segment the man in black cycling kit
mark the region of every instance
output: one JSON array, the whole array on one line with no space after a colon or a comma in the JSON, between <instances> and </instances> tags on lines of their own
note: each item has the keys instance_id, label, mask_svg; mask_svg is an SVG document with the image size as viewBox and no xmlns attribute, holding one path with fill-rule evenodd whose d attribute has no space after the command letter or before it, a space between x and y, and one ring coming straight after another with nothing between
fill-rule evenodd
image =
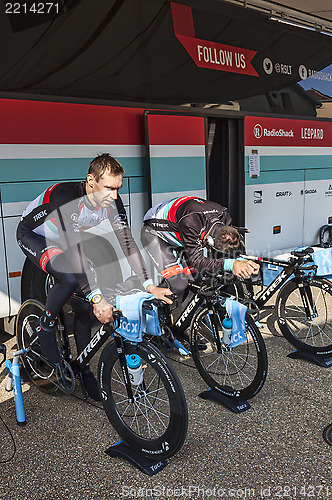
<instances>
[{"instance_id":1,"label":"man in black cycling kit","mask_svg":"<svg viewBox=\"0 0 332 500\"><path fill-rule=\"evenodd\" d=\"M51 186L27 206L17 229L17 240L21 249L31 261L55 278L55 284L48 293L44 312L39 321L37 331L42 353L51 361L57 363L60 359L56 343L54 323L57 315L76 289L79 288L89 302L74 299L71 304L75 314L74 323L74 334L78 352L82 351L91 338L90 315L90 303L93 307L93 313L100 322L105 323L111 321L113 308L104 298L86 259L81 243L80 232L97 225L107 218L131 267L147 291L167 303L172 303L167 295L171 294L170 290L156 287L147 272L143 258L132 236L123 204L118 192L122 186L124 170L120 163L107 153L97 157L92 161L85 181L61 183ZM85 385L90 396L99 401L99 394L97 382L87 367L82 374Z\"/></svg>"},{"instance_id":2,"label":"man in black cycling kit","mask_svg":"<svg viewBox=\"0 0 332 500\"><path fill-rule=\"evenodd\" d=\"M222 270L231 271L236 277L247 278L253 274L257 274L259 270L259 265L251 261L235 258L216 258L205 256L204 247L213 248L220 251L232 253L239 245L239 233L230 226L231 218L227 209L216 203L195 197L185 196L161 203L153 207L145 214L141 237L142 244L149 255L159 273L163 276L173 293L180 294L186 289L189 275L197 279L204 270L214 274ZM179 261L177 250L183 248L185 251L188 262L183 257Z\"/></svg>"}]
</instances>

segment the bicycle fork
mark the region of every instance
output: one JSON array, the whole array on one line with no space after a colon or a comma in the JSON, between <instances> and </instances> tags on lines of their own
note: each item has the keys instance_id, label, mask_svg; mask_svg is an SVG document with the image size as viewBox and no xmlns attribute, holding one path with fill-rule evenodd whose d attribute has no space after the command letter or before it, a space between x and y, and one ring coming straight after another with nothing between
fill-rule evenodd
<instances>
[{"instance_id":1,"label":"bicycle fork","mask_svg":"<svg viewBox=\"0 0 332 500\"><path fill-rule=\"evenodd\" d=\"M310 285L310 283L306 280L297 283L298 288L299 288L302 301L305 312L308 320L313 320L313 319L318 317L316 306L313 299L312 292Z\"/></svg>"},{"instance_id":2,"label":"bicycle fork","mask_svg":"<svg viewBox=\"0 0 332 500\"><path fill-rule=\"evenodd\" d=\"M208 303L207 306L208 306L209 316L209 322L211 323L211 327L213 335L216 345L218 353L221 353L226 348L222 347L221 339L219 333L219 331L221 327L221 322L219 316L221 313L219 304L215 304L214 309L217 310L218 308L218 319L216 314L214 314L214 311L212 306ZM218 330L218 323L220 323L219 328Z\"/></svg>"},{"instance_id":3,"label":"bicycle fork","mask_svg":"<svg viewBox=\"0 0 332 500\"><path fill-rule=\"evenodd\" d=\"M122 338L116 335L114 339L115 340L117 352L118 354L121 368L128 397L129 402L131 403L135 400L140 399L140 395L133 394L131 379L128 367L128 363L124 351L124 343ZM139 384L144 393L145 389L144 377Z\"/></svg>"}]
</instances>

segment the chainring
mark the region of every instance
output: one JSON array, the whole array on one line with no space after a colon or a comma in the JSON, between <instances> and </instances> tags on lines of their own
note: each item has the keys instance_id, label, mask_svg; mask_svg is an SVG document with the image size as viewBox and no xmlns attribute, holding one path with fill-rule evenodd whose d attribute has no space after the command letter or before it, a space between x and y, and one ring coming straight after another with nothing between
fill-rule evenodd
<instances>
[{"instance_id":1,"label":"chainring","mask_svg":"<svg viewBox=\"0 0 332 500\"><path fill-rule=\"evenodd\" d=\"M60 389L67 394L72 394L75 389L75 375L69 363L65 360L61 360L56 366L55 372L58 380L58 384Z\"/></svg>"}]
</instances>

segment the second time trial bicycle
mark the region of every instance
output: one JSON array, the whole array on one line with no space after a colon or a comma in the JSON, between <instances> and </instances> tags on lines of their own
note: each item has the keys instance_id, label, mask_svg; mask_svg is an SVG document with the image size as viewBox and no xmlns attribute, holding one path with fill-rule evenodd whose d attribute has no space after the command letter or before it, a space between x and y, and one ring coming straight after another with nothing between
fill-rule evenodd
<instances>
[{"instance_id":1,"label":"second time trial bicycle","mask_svg":"<svg viewBox=\"0 0 332 500\"><path fill-rule=\"evenodd\" d=\"M278 290L275 304L276 318L280 329L285 338L297 349L317 355L327 356L332 354L332 283L327 278L316 276L318 266L313 263L312 254L314 250L310 247L301 250L293 251L287 261L264 257L255 258L245 255L246 259L254 260L262 264L277 266L281 269L273 281L256 294L254 288L254 284L251 280L233 281L233 292L237 298L247 304L253 314L262 310Z\"/></svg>"}]
</instances>

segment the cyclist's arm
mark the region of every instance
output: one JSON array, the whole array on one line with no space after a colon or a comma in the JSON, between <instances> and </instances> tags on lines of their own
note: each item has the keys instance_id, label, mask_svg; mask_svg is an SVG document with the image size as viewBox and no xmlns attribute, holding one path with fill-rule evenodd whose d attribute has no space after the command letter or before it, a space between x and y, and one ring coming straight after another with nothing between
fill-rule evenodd
<instances>
[{"instance_id":1,"label":"cyclist's arm","mask_svg":"<svg viewBox=\"0 0 332 500\"><path fill-rule=\"evenodd\" d=\"M143 257L136 243L133 238L128 222L126 212L120 197L115 201L116 211L110 213L109 219L116 236L127 259L131 267L146 290L160 300L162 300L168 303L172 303L172 301L166 297L171 294L172 292L168 289L157 287L154 284L146 268Z\"/></svg>"},{"instance_id":2,"label":"cyclist's arm","mask_svg":"<svg viewBox=\"0 0 332 500\"><path fill-rule=\"evenodd\" d=\"M232 266L232 273L236 276L243 278L248 278L253 274L257 275L258 273L260 268L259 264L253 261L248 260L244 259L235 259ZM224 267L227 271L226 267L226 262ZM234 260L232 259L225 259L228 260Z\"/></svg>"},{"instance_id":3,"label":"cyclist's arm","mask_svg":"<svg viewBox=\"0 0 332 500\"><path fill-rule=\"evenodd\" d=\"M91 270L84 252L80 234L77 224L78 201L76 197L77 193L72 191L70 187L66 190L59 190L55 191L52 200L53 206L57 207L51 215L50 218L54 216L58 230L60 243L69 264L78 282L80 288L86 297L93 303L94 296L102 296L101 292L95 279L95 276Z\"/></svg>"}]
</instances>

